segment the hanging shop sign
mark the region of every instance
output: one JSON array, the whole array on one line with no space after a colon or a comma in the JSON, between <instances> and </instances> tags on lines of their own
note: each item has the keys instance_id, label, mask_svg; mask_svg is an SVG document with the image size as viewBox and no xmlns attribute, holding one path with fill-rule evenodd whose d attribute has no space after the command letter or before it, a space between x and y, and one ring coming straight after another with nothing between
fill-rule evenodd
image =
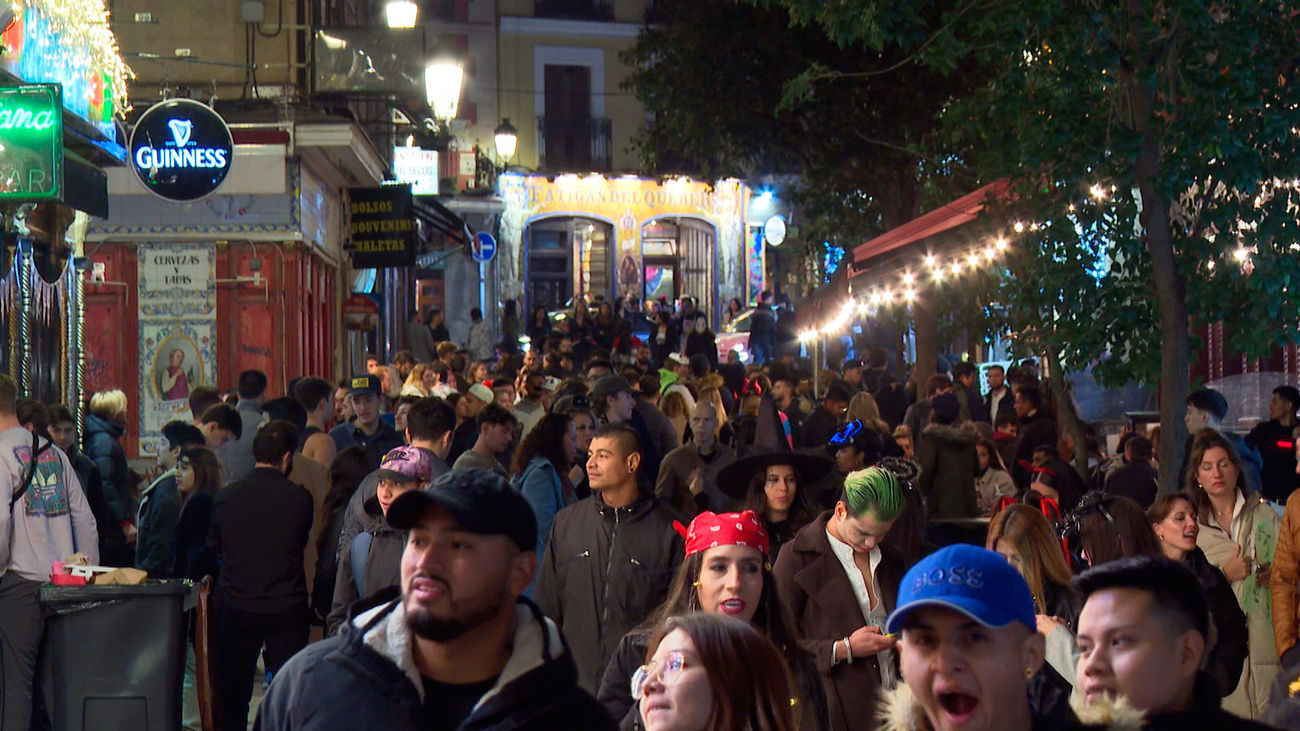
<instances>
[{"instance_id":1,"label":"hanging shop sign","mask_svg":"<svg viewBox=\"0 0 1300 731\"><path fill-rule=\"evenodd\" d=\"M415 262L416 230L411 185L388 185L377 188L349 188L350 204L350 238L348 246L354 269L413 266Z\"/></svg>"},{"instance_id":2,"label":"hanging shop sign","mask_svg":"<svg viewBox=\"0 0 1300 731\"><path fill-rule=\"evenodd\" d=\"M412 146L399 146L394 148L394 161L393 165L394 179L399 182L411 184L413 195L437 195L439 191L439 160L437 152Z\"/></svg>"},{"instance_id":3,"label":"hanging shop sign","mask_svg":"<svg viewBox=\"0 0 1300 731\"><path fill-rule=\"evenodd\" d=\"M491 261L497 253L497 241L489 232L480 232L475 235L472 244L472 258L479 263L486 263Z\"/></svg>"},{"instance_id":4,"label":"hanging shop sign","mask_svg":"<svg viewBox=\"0 0 1300 731\"><path fill-rule=\"evenodd\" d=\"M365 294L353 294L342 303L342 315L345 328L350 331L365 331L372 330L379 325L381 309L379 301L373 296Z\"/></svg>"},{"instance_id":5,"label":"hanging shop sign","mask_svg":"<svg viewBox=\"0 0 1300 731\"><path fill-rule=\"evenodd\" d=\"M25 86L0 88L0 196L0 200L36 200L59 199L62 193L63 153L62 89L57 83Z\"/></svg>"},{"instance_id":6,"label":"hanging shop sign","mask_svg":"<svg viewBox=\"0 0 1300 731\"><path fill-rule=\"evenodd\" d=\"M190 99L173 99L156 104L144 112L133 129L130 142L131 166L145 188L165 199L178 202L187 202L204 198L218 189L229 173L233 158L233 142L230 131L224 119L208 106Z\"/></svg>"}]
</instances>

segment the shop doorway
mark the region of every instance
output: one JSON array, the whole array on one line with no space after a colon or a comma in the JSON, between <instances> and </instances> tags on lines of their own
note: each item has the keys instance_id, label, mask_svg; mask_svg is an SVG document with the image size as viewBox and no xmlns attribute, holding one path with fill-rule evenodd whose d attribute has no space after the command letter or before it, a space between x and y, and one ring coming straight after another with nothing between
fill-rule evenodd
<instances>
[{"instance_id":1,"label":"shop doorway","mask_svg":"<svg viewBox=\"0 0 1300 731\"><path fill-rule=\"evenodd\" d=\"M526 294L528 310L541 305L549 310L558 309L576 295L612 299L616 282L614 263L614 233L612 224L598 219L567 217L542 220L529 226L527 235Z\"/></svg>"},{"instance_id":2,"label":"shop doorway","mask_svg":"<svg viewBox=\"0 0 1300 731\"><path fill-rule=\"evenodd\" d=\"M645 300L652 301L664 298L670 304L680 297L689 296L695 299L699 310L709 313L713 320L715 299L714 264L716 253L716 233L713 226L703 221L689 218L659 218L647 222L642 228L642 251L644 268L643 293Z\"/></svg>"}]
</instances>

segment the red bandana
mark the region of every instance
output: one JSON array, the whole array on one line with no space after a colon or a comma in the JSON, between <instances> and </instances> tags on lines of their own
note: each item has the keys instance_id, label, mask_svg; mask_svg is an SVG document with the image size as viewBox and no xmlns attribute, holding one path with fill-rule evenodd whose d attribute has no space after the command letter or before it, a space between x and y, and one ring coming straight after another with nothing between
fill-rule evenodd
<instances>
[{"instance_id":1,"label":"red bandana","mask_svg":"<svg viewBox=\"0 0 1300 731\"><path fill-rule=\"evenodd\" d=\"M729 513L717 514L705 511L696 516L687 529L680 522L674 521L674 527L685 539L685 557L717 546L736 545L758 548L765 557L769 549L769 538L754 510L747 510L740 513Z\"/></svg>"}]
</instances>

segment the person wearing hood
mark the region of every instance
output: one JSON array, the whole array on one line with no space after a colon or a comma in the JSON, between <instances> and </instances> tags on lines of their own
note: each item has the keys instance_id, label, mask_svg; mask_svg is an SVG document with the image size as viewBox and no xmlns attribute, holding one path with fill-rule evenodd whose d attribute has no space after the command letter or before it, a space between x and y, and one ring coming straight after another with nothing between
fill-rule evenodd
<instances>
[{"instance_id":1,"label":"person wearing hood","mask_svg":"<svg viewBox=\"0 0 1300 731\"><path fill-rule=\"evenodd\" d=\"M275 677L259 708L253 729L309 731L353 727L413 731L433 728L478 729L613 729L613 722L591 696L578 687L575 661L557 625L523 595L536 569L537 522L525 498L496 473L468 469L443 476L426 490L407 491L390 505L385 521L396 531L410 531L401 556L401 581L398 589L375 598L380 603L351 616L338 635L308 647L289 661Z\"/></svg>"},{"instance_id":2,"label":"person wearing hood","mask_svg":"<svg viewBox=\"0 0 1300 731\"><path fill-rule=\"evenodd\" d=\"M622 636L641 623L665 599L673 576L683 560L683 539L672 527L679 515L666 503L638 485L638 473L642 467L642 447L637 432L626 424L612 423L601 426L591 441L587 472L593 495L558 511L542 559L534 597L544 613L556 621L572 645L581 686L593 695L599 687L601 677Z\"/></svg>"},{"instance_id":3,"label":"person wearing hood","mask_svg":"<svg viewBox=\"0 0 1300 731\"><path fill-rule=\"evenodd\" d=\"M1260 723L1237 717L1222 708L1218 684L1201 666L1212 636L1209 610L1201 583L1185 564L1161 556L1141 555L1119 559L1092 568L1074 579L1073 586L1084 604L1079 616L1077 682L1080 693L1073 702L1080 719L1086 723L1117 723L1129 708L1142 713L1142 729L1212 728L1225 730L1270 728Z\"/></svg>"},{"instance_id":4,"label":"person wearing hood","mask_svg":"<svg viewBox=\"0 0 1300 731\"><path fill-rule=\"evenodd\" d=\"M960 405L957 396L951 391L934 396L931 400L930 423L923 429L917 451L921 469L918 487L925 498L931 520L973 518L979 514L979 502L975 487L975 474L978 468L976 445L978 433L970 422L958 423Z\"/></svg>"},{"instance_id":5,"label":"person wearing hood","mask_svg":"<svg viewBox=\"0 0 1300 731\"><path fill-rule=\"evenodd\" d=\"M136 512L131 473L121 441L126 431L127 401L125 394L120 389L96 392L90 400L85 420L83 441L85 455L92 460L98 470L104 495L109 507L112 523L101 526L100 531L120 531L125 539L113 550L100 556L104 566L132 566L134 559L134 543L138 532L133 520Z\"/></svg>"},{"instance_id":6,"label":"person wearing hood","mask_svg":"<svg viewBox=\"0 0 1300 731\"><path fill-rule=\"evenodd\" d=\"M1033 729L1069 729L1082 727L1060 695L1042 692L1038 672L1044 662L1044 639L1036 630L1034 599L1023 576L997 553L973 546L956 543L930 555L907 572L899 586L898 603L884 630L897 637L902 682L883 696L878 720L885 731L968 729L978 731L1029 731Z\"/></svg>"},{"instance_id":7,"label":"person wearing hood","mask_svg":"<svg viewBox=\"0 0 1300 731\"><path fill-rule=\"evenodd\" d=\"M346 619L349 607L358 600L395 584L400 580L400 563L406 535L385 522L386 515L396 498L408 491L426 489L432 478L432 463L428 453L416 447L404 446L395 448L385 455L375 475L377 479L376 494L362 503L365 514L363 530L354 536L351 543L339 557L331 609L327 622L328 629L332 632Z\"/></svg>"}]
</instances>

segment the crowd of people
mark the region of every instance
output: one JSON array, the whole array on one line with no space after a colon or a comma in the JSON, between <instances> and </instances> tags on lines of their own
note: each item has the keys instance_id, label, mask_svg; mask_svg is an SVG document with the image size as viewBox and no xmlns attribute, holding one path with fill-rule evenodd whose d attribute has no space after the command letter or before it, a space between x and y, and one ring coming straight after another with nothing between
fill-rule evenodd
<instances>
[{"instance_id":1,"label":"crowd of people","mask_svg":"<svg viewBox=\"0 0 1300 731\"><path fill-rule=\"evenodd\" d=\"M1300 509L1294 433L1300 393L1287 385L1274 390L1270 419L1243 437L1224 430L1228 406L1221 393L1198 389L1186 401L1190 438L1182 466L1155 462L1157 431L1125 433L1111 457L1092 434L1068 435L1032 364L984 369L964 361L910 389L880 350L824 374L817 394L795 355L765 341L719 361L707 322L690 304L660 315L647 343L631 335L607 302L556 322L540 309L513 330L529 339L522 351L472 332L466 347L450 342L440 319L412 318L410 348L340 381L300 377L273 399L266 374L247 370L229 395L199 386L190 392L191 420L166 424L157 477L136 487L121 444L127 407L121 391L91 397L80 441L69 409L18 398L12 383L0 378L0 451L13 509L0 543L0 654L4 660L4 728L27 728L41 620L35 591L55 561L80 550L96 563L140 568L156 579L215 578L211 668L219 729L246 728L260 660L271 679L252 721L260 729L395 728L853 729L890 728L1257 728L1295 724L1299 661ZM1159 493L1158 475L1178 468L1183 491Z\"/></svg>"}]
</instances>

